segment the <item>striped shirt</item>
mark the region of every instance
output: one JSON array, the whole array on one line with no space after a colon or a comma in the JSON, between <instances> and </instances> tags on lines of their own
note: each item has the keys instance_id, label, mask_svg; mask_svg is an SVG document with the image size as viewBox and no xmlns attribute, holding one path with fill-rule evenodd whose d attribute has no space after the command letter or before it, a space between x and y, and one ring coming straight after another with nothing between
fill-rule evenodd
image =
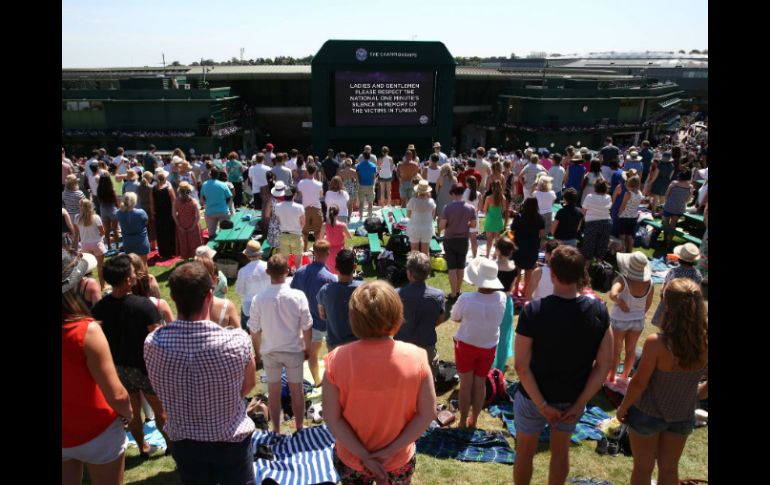
<instances>
[{"instance_id":1,"label":"striped shirt","mask_svg":"<svg viewBox=\"0 0 770 485\"><path fill-rule=\"evenodd\" d=\"M241 394L246 368L252 358L252 344L248 335L239 329L225 329L210 320L193 322L177 320L159 328L147 336L144 345L144 356L149 378L167 413L165 430L172 441L187 439L206 442L239 442L249 437L255 430L254 422L247 417L245 402Z\"/></svg>"},{"instance_id":2,"label":"striped shirt","mask_svg":"<svg viewBox=\"0 0 770 485\"><path fill-rule=\"evenodd\" d=\"M63 206L72 219L80 213L80 200L86 197L81 190L69 191L71 190L66 190L62 192L62 198Z\"/></svg>"}]
</instances>

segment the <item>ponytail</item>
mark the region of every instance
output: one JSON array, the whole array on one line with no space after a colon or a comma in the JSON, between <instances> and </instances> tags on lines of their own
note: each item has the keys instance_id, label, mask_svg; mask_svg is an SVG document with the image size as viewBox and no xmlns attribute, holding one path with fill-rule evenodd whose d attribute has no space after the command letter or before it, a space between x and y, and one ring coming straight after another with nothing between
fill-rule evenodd
<instances>
[{"instance_id":1,"label":"ponytail","mask_svg":"<svg viewBox=\"0 0 770 485\"><path fill-rule=\"evenodd\" d=\"M336 205L332 205L329 209L328 214L329 222L332 228L336 226L336 220L339 213L339 207Z\"/></svg>"}]
</instances>

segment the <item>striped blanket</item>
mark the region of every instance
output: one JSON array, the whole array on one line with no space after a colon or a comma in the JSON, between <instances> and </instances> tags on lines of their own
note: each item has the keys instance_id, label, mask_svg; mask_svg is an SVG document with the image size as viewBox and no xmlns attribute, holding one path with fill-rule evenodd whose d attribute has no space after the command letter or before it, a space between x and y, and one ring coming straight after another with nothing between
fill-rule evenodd
<instances>
[{"instance_id":1,"label":"striped blanket","mask_svg":"<svg viewBox=\"0 0 770 485\"><path fill-rule=\"evenodd\" d=\"M327 483L335 483L339 482L339 476L334 466L333 457L334 438L326 426L315 426L305 428L291 436L269 433L255 432L252 438L252 451L255 456L255 472L257 483L261 483L265 480L271 480L280 485L309 485ZM259 445L266 445L271 447L275 459L271 460L256 457Z\"/></svg>"}]
</instances>

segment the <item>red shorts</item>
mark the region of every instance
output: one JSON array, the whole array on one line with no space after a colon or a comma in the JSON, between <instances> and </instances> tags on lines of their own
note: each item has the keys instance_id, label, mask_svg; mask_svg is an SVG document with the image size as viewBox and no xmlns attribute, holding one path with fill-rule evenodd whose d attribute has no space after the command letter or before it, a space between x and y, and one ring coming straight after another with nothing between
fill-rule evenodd
<instances>
[{"instance_id":1,"label":"red shorts","mask_svg":"<svg viewBox=\"0 0 770 485\"><path fill-rule=\"evenodd\" d=\"M487 349L477 347L455 339L455 359L457 371L460 374L471 372L480 377L486 377L492 367L496 352L496 347Z\"/></svg>"}]
</instances>

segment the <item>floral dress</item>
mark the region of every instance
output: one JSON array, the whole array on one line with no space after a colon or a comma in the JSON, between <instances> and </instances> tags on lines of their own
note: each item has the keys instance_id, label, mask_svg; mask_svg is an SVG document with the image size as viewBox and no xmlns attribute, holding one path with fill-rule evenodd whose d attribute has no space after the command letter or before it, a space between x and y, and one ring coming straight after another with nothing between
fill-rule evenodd
<instances>
[{"instance_id":1,"label":"floral dress","mask_svg":"<svg viewBox=\"0 0 770 485\"><path fill-rule=\"evenodd\" d=\"M357 200L358 196L359 183L356 177L352 177L348 178L344 178L343 181L345 189L350 196L350 200Z\"/></svg>"},{"instance_id":2,"label":"floral dress","mask_svg":"<svg viewBox=\"0 0 770 485\"><path fill-rule=\"evenodd\" d=\"M267 240L269 245L273 248L280 248L280 237L281 233L279 220L276 214L276 206L275 199L271 197L271 214L268 227Z\"/></svg>"}]
</instances>

